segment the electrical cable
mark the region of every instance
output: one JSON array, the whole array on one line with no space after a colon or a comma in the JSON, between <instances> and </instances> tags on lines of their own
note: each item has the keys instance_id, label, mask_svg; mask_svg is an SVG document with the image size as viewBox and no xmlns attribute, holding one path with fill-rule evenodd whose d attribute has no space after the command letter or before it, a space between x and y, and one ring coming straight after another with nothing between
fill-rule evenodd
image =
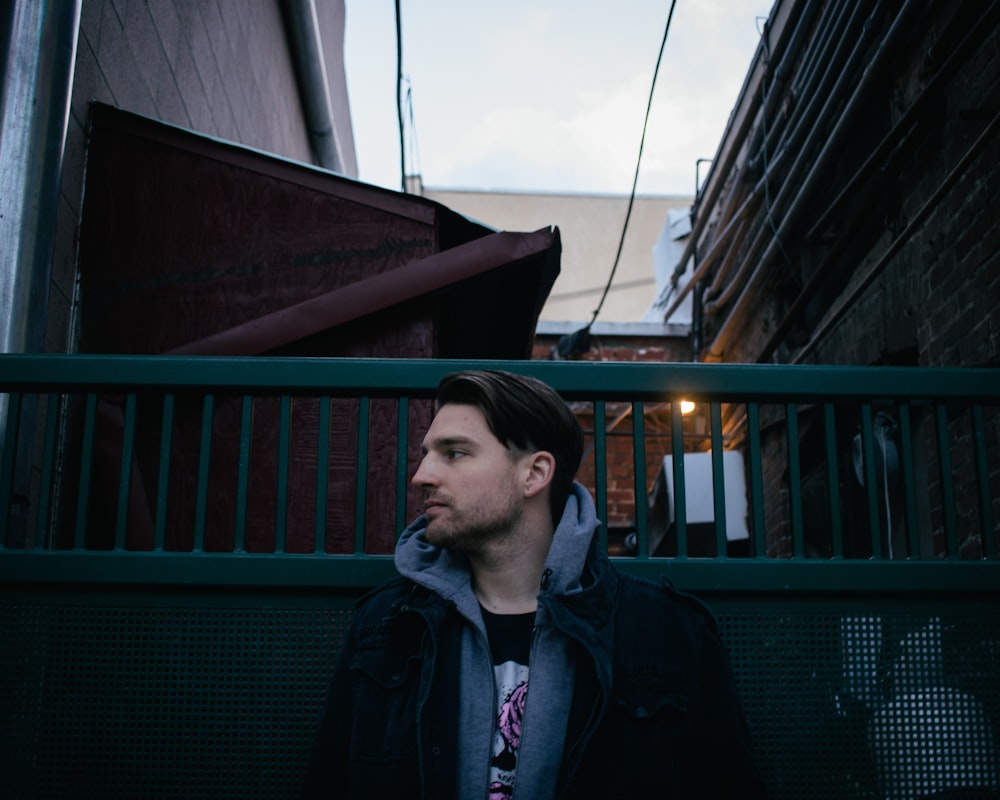
<instances>
[{"instance_id":1,"label":"electrical cable","mask_svg":"<svg viewBox=\"0 0 1000 800\"><path fill-rule=\"evenodd\" d=\"M589 349L589 332L602 308L609 291L618 267L637 189L641 160L653 99L656 82L669 32L676 1L672 0L669 11L653 75L642 131L632 187L625 218L613 266L599 302L590 320L584 328L562 337L557 348L559 355L565 356Z\"/></svg>"},{"instance_id":2,"label":"electrical cable","mask_svg":"<svg viewBox=\"0 0 1000 800\"><path fill-rule=\"evenodd\" d=\"M410 175L419 176L421 173L420 156L414 116L412 83L408 75L405 80L407 85L406 96L406 115L408 119L409 127L409 145L410 157L409 161L410 165L409 171Z\"/></svg>"},{"instance_id":3,"label":"electrical cable","mask_svg":"<svg viewBox=\"0 0 1000 800\"><path fill-rule=\"evenodd\" d=\"M403 193L407 191L406 180L406 167L404 133L404 120L402 100L402 42L401 23L400 0L395 0L396 44L397 65L396 88L396 100L399 137L401 180L401 186Z\"/></svg>"},{"instance_id":4,"label":"electrical cable","mask_svg":"<svg viewBox=\"0 0 1000 800\"><path fill-rule=\"evenodd\" d=\"M618 267L637 189L641 160L647 128L653 102L655 86L667 40L676 0L672 0L655 67L647 104L636 164L634 177L625 219L615 258L611 272L600 301L590 321L587 326L587 330L593 325L603 306Z\"/></svg>"}]
</instances>

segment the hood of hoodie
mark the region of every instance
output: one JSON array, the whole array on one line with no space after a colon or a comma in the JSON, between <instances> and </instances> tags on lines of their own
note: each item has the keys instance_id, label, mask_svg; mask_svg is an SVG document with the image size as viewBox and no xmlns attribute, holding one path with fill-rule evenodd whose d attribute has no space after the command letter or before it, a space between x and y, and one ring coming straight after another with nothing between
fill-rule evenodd
<instances>
[{"instance_id":1,"label":"hood of hoodie","mask_svg":"<svg viewBox=\"0 0 1000 800\"><path fill-rule=\"evenodd\" d=\"M453 603L464 616L478 626L480 618L477 601L471 587L471 575L467 559L463 554L437 547L426 540L426 517L421 515L403 531L395 550L395 565L399 573ZM581 590L580 579L595 532L599 523L591 496L581 484L574 483L553 537L553 541L546 559L540 594L572 594Z\"/></svg>"}]
</instances>

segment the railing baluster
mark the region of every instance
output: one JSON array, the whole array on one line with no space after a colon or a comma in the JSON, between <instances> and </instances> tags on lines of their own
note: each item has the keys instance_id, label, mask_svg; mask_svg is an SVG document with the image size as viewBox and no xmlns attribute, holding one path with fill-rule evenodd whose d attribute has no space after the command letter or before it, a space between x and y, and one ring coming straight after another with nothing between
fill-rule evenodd
<instances>
[{"instance_id":1,"label":"railing baluster","mask_svg":"<svg viewBox=\"0 0 1000 800\"><path fill-rule=\"evenodd\" d=\"M725 558L728 544L724 468L724 460L721 406L720 402L711 402L710 407L711 445L714 521L716 545L716 558Z\"/></svg>"},{"instance_id":2,"label":"railing baluster","mask_svg":"<svg viewBox=\"0 0 1000 800\"><path fill-rule=\"evenodd\" d=\"M331 396L324 395L319 398L319 414L317 438L317 460L314 544L314 553L321 553L325 551L328 509L329 474L330 422Z\"/></svg>"},{"instance_id":3,"label":"railing baluster","mask_svg":"<svg viewBox=\"0 0 1000 800\"><path fill-rule=\"evenodd\" d=\"M283 394L280 401L280 412L275 515L275 535L274 552L284 554L286 547L289 467L291 432L291 397Z\"/></svg>"},{"instance_id":4,"label":"railing baluster","mask_svg":"<svg viewBox=\"0 0 1000 800\"><path fill-rule=\"evenodd\" d=\"M599 532L599 542L602 548L607 548L609 528L608 522L607 485L606 439L606 405L604 400L597 400L593 402L594 422L594 461L596 493L596 509L598 517L601 521Z\"/></svg>"},{"instance_id":5,"label":"railing baluster","mask_svg":"<svg viewBox=\"0 0 1000 800\"><path fill-rule=\"evenodd\" d=\"M354 554L361 554L365 553L366 527L367 469L369 452L370 396L361 396L359 400L359 413L357 449L358 453L356 471Z\"/></svg>"},{"instance_id":6,"label":"railing baluster","mask_svg":"<svg viewBox=\"0 0 1000 800\"><path fill-rule=\"evenodd\" d=\"M76 519L73 548L81 550L85 548L87 524L89 511L90 481L91 477L97 410L97 394L88 392L85 404L80 464L80 474L77 499Z\"/></svg>"},{"instance_id":7,"label":"railing baluster","mask_svg":"<svg viewBox=\"0 0 1000 800\"><path fill-rule=\"evenodd\" d=\"M990 490L990 481L983 407L977 403L972 407L973 427L973 434L975 445L980 526L983 551L987 559L995 559L997 555L997 546L995 537Z\"/></svg>"},{"instance_id":8,"label":"railing baluster","mask_svg":"<svg viewBox=\"0 0 1000 800\"><path fill-rule=\"evenodd\" d=\"M673 479L674 521L677 544L677 559L685 559L688 555L687 514L686 503L686 488L684 458L684 444L683 419L680 399L674 399L671 403L672 439L672 453Z\"/></svg>"},{"instance_id":9,"label":"railing baluster","mask_svg":"<svg viewBox=\"0 0 1000 800\"><path fill-rule=\"evenodd\" d=\"M244 394L241 399L241 414L239 448L237 472L237 485L234 527L234 552L245 552L247 517L247 508L249 492L249 471L252 447L253 419L253 411L254 399L251 394Z\"/></svg>"},{"instance_id":10,"label":"railing baluster","mask_svg":"<svg viewBox=\"0 0 1000 800\"><path fill-rule=\"evenodd\" d=\"M861 432L864 484L867 505L871 551L872 558L879 561L883 556L882 536L877 486L878 486L874 445L874 434L872 416L872 407L870 402L863 402L861 406Z\"/></svg>"},{"instance_id":11,"label":"railing baluster","mask_svg":"<svg viewBox=\"0 0 1000 800\"><path fill-rule=\"evenodd\" d=\"M208 393L203 397L199 465L197 483L193 543L192 548L194 552L200 552L204 550L210 466L214 404L214 394Z\"/></svg>"},{"instance_id":12,"label":"railing baluster","mask_svg":"<svg viewBox=\"0 0 1000 800\"><path fill-rule=\"evenodd\" d=\"M948 426L947 409L944 403L936 404L935 413L936 420L940 480L942 501L942 509L946 546L946 557L951 558L959 558L959 552L956 523L956 513L954 493L952 465L948 435Z\"/></svg>"},{"instance_id":13,"label":"railing baluster","mask_svg":"<svg viewBox=\"0 0 1000 800\"><path fill-rule=\"evenodd\" d=\"M907 530L908 548L908 559L918 559L921 555L919 531L919 522L917 513L914 468L914 461L910 407L908 403L902 402L899 408L899 434L901 462L900 466L904 493L905 513L905 522Z\"/></svg>"},{"instance_id":14,"label":"railing baluster","mask_svg":"<svg viewBox=\"0 0 1000 800\"><path fill-rule=\"evenodd\" d=\"M29 399L42 410L31 433L35 460L26 537L4 518L5 547L136 549L136 496L148 489L154 551L174 546L175 522L192 550L217 550L221 533L237 552L251 542L256 498L252 496L255 390L283 401L277 471L276 507L260 533L281 553L304 543L288 540L300 514L307 528L305 551L323 552L333 514L349 517L354 505L353 553L370 550L367 484L387 468L395 504L385 522L402 530L406 522L414 400L434 388L426 373L412 372L413 382L383 365L355 363L326 383L306 369L272 385L235 363L218 368L195 361L183 365L190 375L165 362L161 373L136 358L134 384L111 371L113 360L54 360L64 372L48 377L43 361L9 361L16 369L1 388L16 399L9 411L25 416ZM931 372L900 371L898 388L876 371L805 371L802 387L782 371L760 372L768 387L746 381L744 373L731 369L733 392L712 368L693 374L667 366L636 365L604 388L588 368L555 370L542 363L529 368L570 398L589 396L594 413L592 486L602 523L598 539L609 546L615 475L610 462L608 403L632 419L633 464L637 560L652 559L656 544L647 535L651 519L645 489L661 445L650 428L652 403L662 401L659 390L679 374L685 393L698 395L709 430L699 422L699 451L711 446L713 532L716 557L728 559L730 514L729 411L722 399L745 406L747 484L753 540L748 554L762 560L774 551L780 534L783 555L810 556L816 529L828 538L815 544L830 558L931 560L927 534L933 532L935 553L953 559L998 558L995 433L992 427L996 376L991 370L985 385L949 371L947 382ZM695 552L689 521L685 448L692 449L688 418L671 405L663 452L670 448L670 551L683 560ZM332 508L334 469L339 460L327 443L334 434L333 403L368 392L359 409L357 481L345 508ZM321 402L316 447L305 458L316 463L316 510L291 504L297 485L297 396ZM27 449L26 425L12 421L0 462L6 480L0 488L4 516L21 511L22 489L9 481ZM223 440L215 438L215 394L230 396L243 398L242 422L235 407L230 455L215 465ZM226 462L237 506L232 532L216 530L214 500L219 467ZM899 481L885 486L882 408L898 419ZM395 398L395 443L377 441L372 398ZM843 411L848 403L858 410L857 466L862 488L856 484ZM815 508L809 499L806 469L812 463L827 479ZM769 484L783 469L789 481L783 509ZM817 426L807 432L800 414L806 403L815 409ZM181 445L194 447L194 457L183 475L178 461ZM397 451L380 465L371 462L387 445ZM104 424L109 409L118 418L109 437ZM824 452L805 452L806 442L815 442ZM146 395L161 397L147 413ZM193 409L182 399L198 391ZM104 450L110 450L112 470L108 475ZM59 498L63 470L68 484ZM118 405L104 406L110 394ZM788 432L787 454L781 428Z\"/></svg>"},{"instance_id":15,"label":"railing baluster","mask_svg":"<svg viewBox=\"0 0 1000 800\"><path fill-rule=\"evenodd\" d=\"M831 531L831 550L833 558L838 559L843 558L843 529L840 505L839 472L839 466L837 454L835 411L833 404L824 402L823 406L824 416L824 444L829 508Z\"/></svg>"},{"instance_id":16,"label":"railing baluster","mask_svg":"<svg viewBox=\"0 0 1000 800\"><path fill-rule=\"evenodd\" d=\"M638 554L639 560L646 560L650 557L647 517L646 482L646 459L644 413L644 404L640 402L632 402L633 434L634 490L634 500Z\"/></svg>"},{"instance_id":17,"label":"railing baluster","mask_svg":"<svg viewBox=\"0 0 1000 800\"><path fill-rule=\"evenodd\" d=\"M396 500L395 529L397 537L403 531L407 523L408 454L409 450L409 397L401 396L398 401L397 410L397 446L396 469Z\"/></svg>"},{"instance_id":18,"label":"railing baluster","mask_svg":"<svg viewBox=\"0 0 1000 800\"><path fill-rule=\"evenodd\" d=\"M7 416L5 422L2 461L0 465L0 521L2 525L0 529L0 546L8 546L7 535L11 519L11 502L16 470L16 458L21 420L22 392L13 392L8 395Z\"/></svg>"},{"instance_id":19,"label":"railing baluster","mask_svg":"<svg viewBox=\"0 0 1000 800\"><path fill-rule=\"evenodd\" d=\"M805 554L801 491L801 470L800 447L798 431L798 408L793 402L785 405L789 480L789 495L792 533L792 543L793 557L803 557Z\"/></svg>"},{"instance_id":20,"label":"railing baluster","mask_svg":"<svg viewBox=\"0 0 1000 800\"><path fill-rule=\"evenodd\" d=\"M169 486L171 449L174 415L175 396L171 393L166 393L163 398L160 442L159 461L154 529L154 550L158 552L164 549Z\"/></svg>"},{"instance_id":21,"label":"railing baluster","mask_svg":"<svg viewBox=\"0 0 1000 800\"><path fill-rule=\"evenodd\" d=\"M129 393L126 398L120 457L120 469L116 516L114 549L119 550L125 549L131 499L131 475L134 450L136 406L136 393Z\"/></svg>"},{"instance_id":22,"label":"railing baluster","mask_svg":"<svg viewBox=\"0 0 1000 800\"><path fill-rule=\"evenodd\" d=\"M749 449L749 468L750 474L754 552L755 557L762 558L766 556L766 535L764 505L762 457L761 453L759 407L756 402L749 402L747 406L747 418Z\"/></svg>"},{"instance_id":23,"label":"railing baluster","mask_svg":"<svg viewBox=\"0 0 1000 800\"><path fill-rule=\"evenodd\" d=\"M34 549L42 549L48 547L49 510L55 458L57 426L61 405L61 397L56 391L48 394L46 409L46 419L39 489L38 508L34 544ZM7 506L0 502L0 510Z\"/></svg>"}]
</instances>

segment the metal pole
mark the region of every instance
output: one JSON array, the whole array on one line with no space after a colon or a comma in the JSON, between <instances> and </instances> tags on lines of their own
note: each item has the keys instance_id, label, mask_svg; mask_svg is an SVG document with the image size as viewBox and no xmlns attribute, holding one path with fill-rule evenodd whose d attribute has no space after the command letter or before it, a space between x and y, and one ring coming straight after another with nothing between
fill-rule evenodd
<instances>
[{"instance_id":1,"label":"metal pole","mask_svg":"<svg viewBox=\"0 0 1000 800\"><path fill-rule=\"evenodd\" d=\"M0 288L0 353L36 352L44 349L48 293L65 141L68 121L82 0L16 0L2 4L0 23L0 79ZM9 396L0 394L0 449L7 437ZM34 413L21 414L23 433L18 444L30 449ZM30 478L30 465L19 458L25 477ZM7 520L8 509L0 509L0 520ZM10 518L11 534L19 526ZM20 495L23 481L14 490Z\"/></svg>"}]
</instances>

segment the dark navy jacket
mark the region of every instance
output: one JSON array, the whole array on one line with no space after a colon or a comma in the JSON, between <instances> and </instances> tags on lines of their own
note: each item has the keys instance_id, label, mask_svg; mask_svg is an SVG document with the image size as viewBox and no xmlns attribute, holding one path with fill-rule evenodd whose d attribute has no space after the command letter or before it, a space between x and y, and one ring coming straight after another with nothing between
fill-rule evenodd
<instances>
[{"instance_id":1,"label":"dark navy jacket","mask_svg":"<svg viewBox=\"0 0 1000 800\"><path fill-rule=\"evenodd\" d=\"M671 588L621 574L593 547L580 593L549 602L555 625L574 643L578 673L557 785L559 798L760 798L764 794L728 659L711 615L698 601ZM400 577L360 601L353 626L340 653L307 778L304 798L455 798L459 647L461 619L449 603L430 591Z\"/></svg>"}]
</instances>

